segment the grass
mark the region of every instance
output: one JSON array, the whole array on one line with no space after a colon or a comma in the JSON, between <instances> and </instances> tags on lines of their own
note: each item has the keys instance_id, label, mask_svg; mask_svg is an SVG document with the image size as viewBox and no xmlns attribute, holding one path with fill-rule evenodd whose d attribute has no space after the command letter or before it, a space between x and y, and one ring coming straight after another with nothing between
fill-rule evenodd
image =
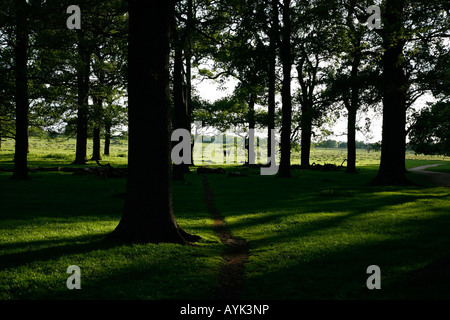
<instances>
[{"instance_id":1,"label":"grass","mask_svg":"<svg viewBox=\"0 0 450 320\"><path fill-rule=\"evenodd\" d=\"M437 167L429 168L426 170L438 172L450 173L450 164L446 163L448 164L443 164Z\"/></svg>"},{"instance_id":2,"label":"grass","mask_svg":"<svg viewBox=\"0 0 450 320\"><path fill-rule=\"evenodd\" d=\"M449 254L450 236L448 232L450 225L450 193L448 189L431 187L387 188L373 188L365 186L377 171L361 169L359 175L350 176L343 173L330 173L297 171L294 178L290 180L262 177L255 175L240 181L239 186L232 191L231 181L222 175L212 178L210 184L216 195L216 205L236 235L247 239L251 249L250 260L246 267L246 299L399 299L415 297L450 297L448 290L423 292L423 288L403 288L397 281L409 272L420 268L437 259ZM383 274L383 291L371 293L365 286L367 278L366 270L369 265L379 265ZM426 183L420 176L413 176L414 181Z\"/></svg>"},{"instance_id":3,"label":"grass","mask_svg":"<svg viewBox=\"0 0 450 320\"><path fill-rule=\"evenodd\" d=\"M95 176L78 176L62 173L32 174L32 181L11 181L3 172L0 176L0 190L2 205L0 217L0 299L178 299L186 297L197 299L207 298L215 282L222 246L209 228L210 220L201 198L202 190L201 182L197 179L191 185L175 184L174 189L175 198L174 204L179 224L189 231L202 236L205 242L196 247L184 247L167 244L159 245L114 245L102 239L117 226L123 207L124 179L104 180ZM71 265L78 265L82 271L82 290L70 291L66 288L67 268Z\"/></svg>"},{"instance_id":4,"label":"grass","mask_svg":"<svg viewBox=\"0 0 450 320\"><path fill-rule=\"evenodd\" d=\"M377 153L362 152L367 158L360 157L359 174L295 170L293 179L282 179L270 176L260 176L256 169L233 167L226 169L246 172L248 177L232 178L227 175L208 175L208 181L214 193L216 206L234 235L245 238L250 246L250 256L245 268L245 287L243 293L244 299L377 299L450 298L446 285L432 285L412 279L410 273L450 254L450 189L435 187L419 174L408 175L419 185L412 187L370 187L366 185L377 173ZM9 181L10 173L0 171L0 300L29 299L210 299L212 291L216 285L224 247L212 231L212 221L204 203L204 192L200 176L194 173L186 176L188 183L174 182L173 188L174 210L178 223L189 232L203 236L204 241L194 248L167 244L157 245L119 245L106 242L102 239L117 226L123 208L125 179L105 179L92 175L75 175L63 172L46 172L30 173L32 181ZM37 140L31 151L30 166L69 166L72 159L71 149ZM382 273L382 290L371 291L366 288L366 268L371 265L379 265ZM82 290L71 291L66 288L67 268L70 264L81 267ZM440 169L448 170L450 163L440 158L428 158L408 154L407 168L428 164L443 163ZM314 161L340 164L336 150L316 150L312 151ZM107 161L116 166L125 165L123 145L116 145ZM0 167L12 166L11 153L5 143L0 158Z\"/></svg>"},{"instance_id":5,"label":"grass","mask_svg":"<svg viewBox=\"0 0 450 320\"><path fill-rule=\"evenodd\" d=\"M29 139L29 146L28 163L29 167L53 167L57 166L64 167L75 167L70 163L75 160L76 139L41 139L33 137ZM128 146L126 141L118 140L112 140L110 148L110 156L103 155L101 163L110 163L117 167L123 167L127 165L127 160ZM14 141L10 139L6 139L6 141L2 141L2 146L0 154L0 167L9 168L13 168L14 148ZM88 160L89 160L92 153L93 140L88 140ZM96 161L89 161L87 165L97 166Z\"/></svg>"}]
</instances>

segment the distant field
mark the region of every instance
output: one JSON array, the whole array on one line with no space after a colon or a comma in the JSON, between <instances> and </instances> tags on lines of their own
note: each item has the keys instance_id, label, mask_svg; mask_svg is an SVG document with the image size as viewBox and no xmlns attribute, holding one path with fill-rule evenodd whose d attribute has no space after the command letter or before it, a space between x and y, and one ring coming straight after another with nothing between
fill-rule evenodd
<instances>
[{"instance_id":1,"label":"distant field","mask_svg":"<svg viewBox=\"0 0 450 320\"><path fill-rule=\"evenodd\" d=\"M30 138L30 142L29 166L34 166L45 165L50 159L53 164L64 166L74 160L76 141L75 139L46 139ZM339 149L335 148L312 148L310 163L323 164L327 163L341 165L347 157L347 151L343 148ZM110 150L110 156L103 156L103 162L118 166L125 166L127 163L128 145L126 140L112 140ZM413 151L408 151L406 155L407 163L407 168L429 164L450 161L450 157L435 156L415 155ZM378 166L380 160L381 152L357 149L357 167L370 166ZM14 149L14 140L8 139L2 142L2 148L0 154L0 166L7 166L12 165ZM291 159L292 164L296 165L300 164L300 152L293 152ZM437 168L429 169L435 171L444 171L448 172L450 169L450 163L446 166L441 166ZM92 154L92 140L88 140L88 160ZM211 164L212 157L204 156L205 165ZM102 151L103 152L104 141L102 139ZM202 165L200 162L195 165Z\"/></svg>"},{"instance_id":2,"label":"distant field","mask_svg":"<svg viewBox=\"0 0 450 320\"><path fill-rule=\"evenodd\" d=\"M70 164L75 159L76 139L47 139L29 138L29 149L28 162L30 167L37 166L47 166L51 161L51 165L57 165L62 166ZM103 156L104 143L103 139L101 142L102 160L118 166L122 166L127 164L128 145L126 141L118 140L111 141L110 150L110 156ZM12 164L14 151L14 141L10 139L2 142L2 148L0 154L0 166L7 166ZM92 155L92 140L88 140L88 160Z\"/></svg>"}]
</instances>

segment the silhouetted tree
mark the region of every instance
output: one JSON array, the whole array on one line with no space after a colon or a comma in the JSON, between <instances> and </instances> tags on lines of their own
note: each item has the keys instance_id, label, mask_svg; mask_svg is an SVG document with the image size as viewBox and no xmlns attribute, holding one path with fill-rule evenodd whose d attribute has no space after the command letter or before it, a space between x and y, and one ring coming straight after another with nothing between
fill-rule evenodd
<instances>
[{"instance_id":1,"label":"silhouetted tree","mask_svg":"<svg viewBox=\"0 0 450 320\"><path fill-rule=\"evenodd\" d=\"M199 239L184 232L178 225L174 217L172 205L171 166L171 140L169 85L169 54L170 26L174 12L174 2L170 1L146 2L135 0L129 0L129 38L128 57L129 139L128 172L124 213L118 226L110 236L114 239L128 242L145 243L171 243L184 244L188 241L193 241ZM152 140L152 147L148 148L148 142Z\"/></svg>"}]
</instances>

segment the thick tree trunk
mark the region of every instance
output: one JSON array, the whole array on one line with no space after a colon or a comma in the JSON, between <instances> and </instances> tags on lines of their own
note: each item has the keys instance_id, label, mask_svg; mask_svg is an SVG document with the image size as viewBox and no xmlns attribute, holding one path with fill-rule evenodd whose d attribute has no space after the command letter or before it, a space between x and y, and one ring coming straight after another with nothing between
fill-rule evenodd
<instances>
[{"instance_id":1,"label":"thick tree trunk","mask_svg":"<svg viewBox=\"0 0 450 320\"><path fill-rule=\"evenodd\" d=\"M386 3L386 13L384 14L385 24L383 32L383 47L385 51L383 57L383 121L382 146L380 168L377 177L372 183L378 185L407 185L412 183L406 177L405 159L406 139L406 107L408 84L408 79L404 71L404 65L403 48L405 43L402 37L402 17L405 6L405 0L388 0Z\"/></svg>"},{"instance_id":2,"label":"thick tree trunk","mask_svg":"<svg viewBox=\"0 0 450 320\"><path fill-rule=\"evenodd\" d=\"M291 86L291 70L292 66L291 55L291 29L290 6L290 0L283 0L283 21L284 25L282 31L282 41L280 49L280 56L283 67L282 99L282 121L281 144L281 156L279 170L279 177L291 177L291 167L290 169L291 161L291 137L292 111Z\"/></svg>"},{"instance_id":3,"label":"thick tree trunk","mask_svg":"<svg viewBox=\"0 0 450 320\"><path fill-rule=\"evenodd\" d=\"M170 22L173 16L173 1L157 1L147 2L132 0L129 3L129 50L128 54L129 142L128 172L124 213L120 222L111 237L122 241L140 243L170 243L185 244L189 235L180 229L174 218L172 203L171 170L171 145L170 136L171 132L170 117L169 80L169 39ZM152 141L152 148L147 148L148 141Z\"/></svg>"},{"instance_id":4,"label":"thick tree trunk","mask_svg":"<svg viewBox=\"0 0 450 320\"><path fill-rule=\"evenodd\" d=\"M27 4L25 0L16 0L15 4L16 26L15 66L15 78L16 94L15 98L16 106L16 129L15 144L14 169L12 179L25 180L29 179L27 164L28 142L28 120L29 104L28 99L27 56L28 36L27 25Z\"/></svg>"},{"instance_id":5,"label":"thick tree trunk","mask_svg":"<svg viewBox=\"0 0 450 320\"><path fill-rule=\"evenodd\" d=\"M87 161L87 146L88 124L88 104L90 65L90 55L89 51L86 47L85 41L82 30L76 30L79 32L78 47L78 52L80 61L77 72L78 94L77 128L76 151L76 156L73 164L79 164L84 165Z\"/></svg>"}]
</instances>

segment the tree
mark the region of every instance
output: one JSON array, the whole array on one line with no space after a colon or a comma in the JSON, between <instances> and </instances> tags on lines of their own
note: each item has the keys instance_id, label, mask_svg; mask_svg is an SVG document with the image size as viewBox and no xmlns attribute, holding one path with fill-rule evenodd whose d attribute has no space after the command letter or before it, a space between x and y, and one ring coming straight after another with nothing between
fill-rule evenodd
<instances>
[{"instance_id":1,"label":"tree","mask_svg":"<svg viewBox=\"0 0 450 320\"><path fill-rule=\"evenodd\" d=\"M416 153L428 155L439 155L450 156L450 102L439 102L431 107L421 111L419 114L415 116L415 122L409 134L410 140L409 145Z\"/></svg>"},{"instance_id":2,"label":"tree","mask_svg":"<svg viewBox=\"0 0 450 320\"><path fill-rule=\"evenodd\" d=\"M322 93L323 89L323 78L329 73L327 65L336 51L336 35L329 30L334 26L333 21L328 15L330 10L335 4L329 2L323 3L319 1L309 1L298 5L296 15L297 19L295 22L295 36L294 40L295 48L293 52L298 78L299 86L297 98L300 105L300 112L294 112L293 120L300 123L293 131L293 137L297 134L297 130L301 128L301 166L307 169L310 165L310 153L314 126L320 126L322 121L325 117L327 104Z\"/></svg>"},{"instance_id":3,"label":"tree","mask_svg":"<svg viewBox=\"0 0 450 320\"><path fill-rule=\"evenodd\" d=\"M25 180L29 179L27 164L28 142L28 114L29 110L28 91L27 65L28 61L27 53L28 49L28 5L26 0L14 1L16 32L15 55L15 88L16 118L15 135L16 143L15 147L13 179Z\"/></svg>"},{"instance_id":4,"label":"tree","mask_svg":"<svg viewBox=\"0 0 450 320\"><path fill-rule=\"evenodd\" d=\"M84 29L77 30L77 44L78 52L77 75L78 98L77 103L77 127L76 152L73 164L86 164L87 160L87 148L88 126L89 100L89 87L90 77L91 59L92 49L89 44L89 40Z\"/></svg>"},{"instance_id":5,"label":"tree","mask_svg":"<svg viewBox=\"0 0 450 320\"><path fill-rule=\"evenodd\" d=\"M279 176L282 177L287 178L291 176L290 160L291 152L291 135L292 113L291 81L292 58L291 39L292 34L291 7L290 9L291 0L283 0L282 9L282 16L283 26L280 33L280 58L283 69L283 75L281 95L282 97L282 118L281 141L281 154L279 170ZM278 6L278 1L274 1L274 6Z\"/></svg>"},{"instance_id":6,"label":"tree","mask_svg":"<svg viewBox=\"0 0 450 320\"><path fill-rule=\"evenodd\" d=\"M191 124L190 124L188 88L185 78L184 71L184 55L186 52L188 36L191 31L190 29L190 25L192 17L192 1L188 0L187 9L189 11L186 26L183 31L180 27L181 23L177 23L176 19L173 20L172 33L174 53L173 82L173 126L173 130L182 129L190 131ZM173 180L184 180L184 174L190 172L188 164L173 164Z\"/></svg>"},{"instance_id":7,"label":"tree","mask_svg":"<svg viewBox=\"0 0 450 320\"><path fill-rule=\"evenodd\" d=\"M379 75L380 71L379 54L377 50L379 46L379 41L374 32L369 31L363 23L354 23L359 19L363 20L365 12L356 6L357 0L349 0L342 2L343 6L336 6L335 23L336 27L334 41L329 41L334 48L334 63L336 67L332 69L325 81L326 89L324 93L330 101L338 106L342 104L347 114L347 165L346 172L352 173L356 172L356 133L358 129L357 122L357 116L360 111L366 111L369 107L374 106L381 100Z\"/></svg>"},{"instance_id":8,"label":"tree","mask_svg":"<svg viewBox=\"0 0 450 320\"><path fill-rule=\"evenodd\" d=\"M184 232L178 225L173 214L171 178L171 162L169 78L169 54L170 26L174 12L174 5L173 1L145 2L137 0L129 0L128 98L129 118L129 147L128 170L126 196L124 212L120 223L111 235L111 238L127 242L148 243L160 243L165 242L181 244L199 239ZM152 148L145 147L152 140Z\"/></svg>"},{"instance_id":9,"label":"tree","mask_svg":"<svg viewBox=\"0 0 450 320\"><path fill-rule=\"evenodd\" d=\"M14 35L13 30L14 26L11 22L12 10L12 4L3 1L0 5L0 59L0 151L1 149L2 138L8 138L15 139L14 135L15 133L15 104L14 100L15 82L15 77L13 65L14 61L14 51L13 47L14 39Z\"/></svg>"},{"instance_id":10,"label":"tree","mask_svg":"<svg viewBox=\"0 0 450 320\"><path fill-rule=\"evenodd\" d=\"M425 1L385 0L382 15L384 23L383 29L377 31L381 37L383 42L382 47L384 52L382 57L383 73L382 77L383 83L382 91L383 99L383 122L382 145L380 168L377 177L371 183L377 185L406 185L411 183L406 177L405 159L406 143L406 124L407 120L406 113L412 99L412 86L411 77L416 66L411 65L418 42L426 42L429 51L433 46L435 42L439 42L442 36L448 36L448 19L445 12L448 11L448 5L443 1Z\"/></svg>"}]
</instances>

